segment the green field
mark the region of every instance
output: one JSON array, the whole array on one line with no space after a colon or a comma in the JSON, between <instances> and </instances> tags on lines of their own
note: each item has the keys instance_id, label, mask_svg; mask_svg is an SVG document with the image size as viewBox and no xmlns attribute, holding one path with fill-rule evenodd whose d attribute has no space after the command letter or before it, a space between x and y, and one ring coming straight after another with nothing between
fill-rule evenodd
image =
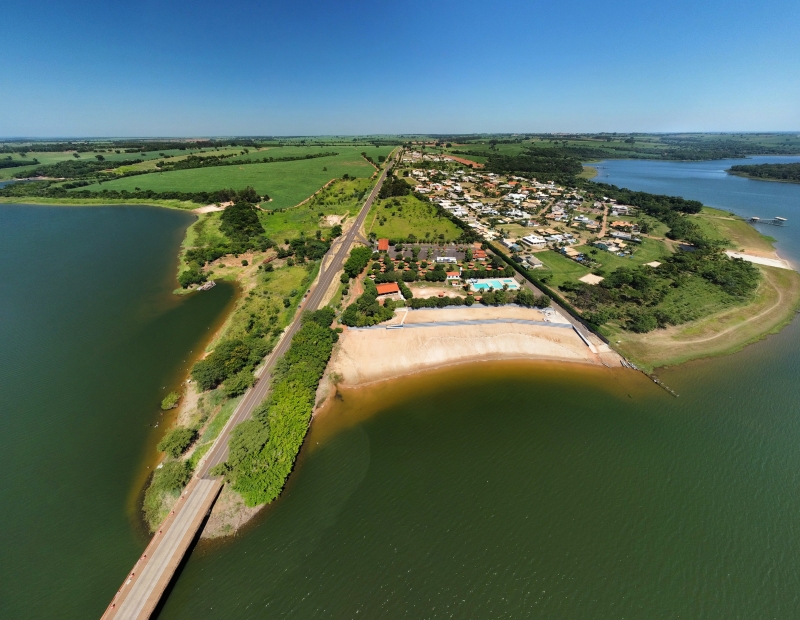
<instances>
[{"instance_id":1,"label":"green field","mask_svg":"<svg viewBox=\"0 0 800 620\"><path fill-rule=\"evenodd\" d=\"M374 182L370 179L358 179L345 181L340 179L300 206L280 212L268 211L260 213L260 220L268 236L277 242L281 242L285 239L291 239L303 234L310 236L319 228L331 228L325 221L325 216L334 215L340 216L348 213L350 218L355 216L361 207L369 190ZM267 203L266 208L271 207L273 203Z\"/></svg>"},{"instance_id":2,"label":"green field","mask_svg":"<svg viewBox=\"0 0 800 620\"><path fill-rule=\"evenodd\" d=\"M435 206L427 202L421 201L412 195L398 197L375 201L366 219L365 226L367 234L374 233L380 238L399 239L406 239L412 234L416 236L418 240L441 240L452 241L461 236L461 230L450 220L439 215Z\"/></svg>"},{"instance_id":3,"label":"green field","mask_svg":"<svg viewBox=\"0 0 800 620\"><path fill-rule=\"evenodd\" d=\"M282 209L298 204L333 179L347 175L368 179L375 171L374 167L360 155L363 150L376 160L378 154L387 156L393 147L336 147L324 148L338 152L336 156L297 161L210 167L140 175L88 186L80 190L99 191L103 189L135 191L137 187L143 190L192 192L213 191L225 188L242 189L251 185L261 194L268 194L273 200L264 207L272 209ZM272 149L249 153L247 157L285 157L321 151L319 147L286 147L282 149Z\"/></svg>"},{"instance_id":4,"label":"green field","mask_svg":"<svg viewBox=\"0 0 800 620\"><path fill-rule=\"evenodd\" d=\"M536 275L540 278L544 276L551 276L548 285L554 288L568 281L575 282L580 278L590 273L589 269L559 253L551 250L550 250L535 253L535 257L540 260L545 265L545 269L536 269Z\"/></svg>"},{"instance_id":5,"label":"green field","mask_svg":"<svg viewBox=\"0 0 800 620\"><path fill-rule=\"evenodd\" d=\"M592 259L600 264L603 271L609 273L620 267L636 267L652 261L660 261L671 253L662 241L647 238L643 238L641 244L628 243L628 247L634 250L632 256L621 257L606 251L588 246L575 246L576 250L590 255ZM595 254L591 254L594 250Z\"/></svg>"}]
</instances>

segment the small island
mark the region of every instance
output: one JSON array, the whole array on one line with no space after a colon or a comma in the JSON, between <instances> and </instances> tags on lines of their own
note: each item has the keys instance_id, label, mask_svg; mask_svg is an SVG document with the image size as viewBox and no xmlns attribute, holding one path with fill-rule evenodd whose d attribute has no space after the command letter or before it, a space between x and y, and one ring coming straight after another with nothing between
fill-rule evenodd
<instances>
[{"instance_id":1,"label":"small island","mask_svg":"<svg viewBox=\"0 0 800 620\"><path fill-rule=\"evenodd\" d=\"M733 166L727 171L731 174L754 179L798 183L800 183L800 162L780 164L774 163L751 165L739 165Z\"/></svg>"}]
</instances>

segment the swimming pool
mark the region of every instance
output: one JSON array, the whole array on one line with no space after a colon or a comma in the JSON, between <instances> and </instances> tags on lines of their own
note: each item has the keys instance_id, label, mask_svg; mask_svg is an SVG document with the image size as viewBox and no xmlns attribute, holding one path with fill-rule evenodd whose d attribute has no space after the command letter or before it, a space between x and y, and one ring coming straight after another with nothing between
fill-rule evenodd
<instances>
[{"instance_id":1,"label":"swimming pool","mask_svg":"<svg viewBox=\"0 0 800 620\"><path fill-rule=\"evenodd\" d=\"M490 288L494 290L502 290L504 285L507 285L508 290L515 290L519 289L519 284L512 278L504 278L500 279L479 279L470 281L470 285L473 290L489 290Z\"/></svg>"}]
</instances>

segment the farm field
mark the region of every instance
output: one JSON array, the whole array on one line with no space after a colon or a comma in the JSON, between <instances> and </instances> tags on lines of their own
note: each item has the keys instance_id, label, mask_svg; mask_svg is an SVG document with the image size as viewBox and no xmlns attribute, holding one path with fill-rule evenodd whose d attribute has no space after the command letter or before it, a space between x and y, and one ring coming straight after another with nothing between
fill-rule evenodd
<instances>
[{"instance_id":1,"label":"farm field","mask_svg":"<svg viewBox=\"0 0 800 620\"><path fill-rule=\"evenodd\" d=\"M400 239L408 239L409 235L413 235L419 240L436 240L453 241L461 236L461 230L450 220L439 215L435 206L427 202L421 201L412 195L408 195L375 201L365 222L366 234L375 233L379 238Z\"/></svg>"},{"instance_id":2,"label":"farm field","mask_svg":"<svg viewBox=\"0 0 800 620\"><path fill-rule=\"evenodd\" d=\"M294 206L310 196L328 182L347 174L355 177L370 178L376 169L360 155L361 151L370 147L331 147L327 150L336 150L339 154L335 156L298 161L221 166L164 172L157 172L90 185L80 189L99 192L103 189L134 191L138 188L160 192L173 191L187 192L212 191L226 188L241 189L251 186L260 194L268 194L272 199L267 208L280 209ZM392 147L373 148L370 156L388 155ZM249 157L263 157L274 150L251 152ZM321 147L304 147L302 154L319 151ZM285 150L274 149L282 154L274 156L290 156Z\"/></svg>"}]
</instances>

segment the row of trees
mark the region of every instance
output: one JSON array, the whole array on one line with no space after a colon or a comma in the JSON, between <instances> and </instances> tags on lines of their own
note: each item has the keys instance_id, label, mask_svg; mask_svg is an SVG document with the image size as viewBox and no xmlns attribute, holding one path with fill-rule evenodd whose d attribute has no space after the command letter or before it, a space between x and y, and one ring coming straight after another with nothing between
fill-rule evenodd
<instances>
[{"instance_id":1,"label":"row of trees","mask_svg":"<svg viewBox=\"0 0 800 620\"><path fill-rule=\"evenodd\" d=\"M159 192L152 190L112 190L104 189L96 192L87 190L75 191L67 191L72 188L82 186L77 182L60 186L48 181L39 181L27 183L15 183L0 189L0 196L7 197L28 197L85 199L98 198L118 200L174 200L192 202L199 204L219 203L234 200L240 190L230 189L223 189L214 191L190 192L168 191ZM261 200L269 200L269 195L262 195Z\"/></svg>"},{"instance_id":2,"label":"row of trees","mask_svg":"<svg viewBox=\"0 0 800 620\"><path fill-rule=\"evenodd\" d=\"M308 430L317 388L339 334L329 327L334 317L333 309L325 308L316 312L303 315L302 326L294 336L287 354L278 362L272 376L271 392L263 404L256 409L251 420L239 424L232 433L228 461L215 469L213 473L224 475L234 490L241 494L248 507L271 502L281 493Z\"/></svg>"},{"instance_id":3,"label":"row of trees","mask_svg":"<svg viewBox=\"0 0 800 620\"><path fill-rule=\"evenodd\" d=\"M336 156L340 153L334 152L322 152L296 156L255 158L249 159L229 159L236 155L201 156L191 155L185 159L177 161L172 161L160 162L155 165L162 171L166 171L190 169L209 167L240 165L263 163L270 163L285 162Z\"/></svg>"}]
</instances>

